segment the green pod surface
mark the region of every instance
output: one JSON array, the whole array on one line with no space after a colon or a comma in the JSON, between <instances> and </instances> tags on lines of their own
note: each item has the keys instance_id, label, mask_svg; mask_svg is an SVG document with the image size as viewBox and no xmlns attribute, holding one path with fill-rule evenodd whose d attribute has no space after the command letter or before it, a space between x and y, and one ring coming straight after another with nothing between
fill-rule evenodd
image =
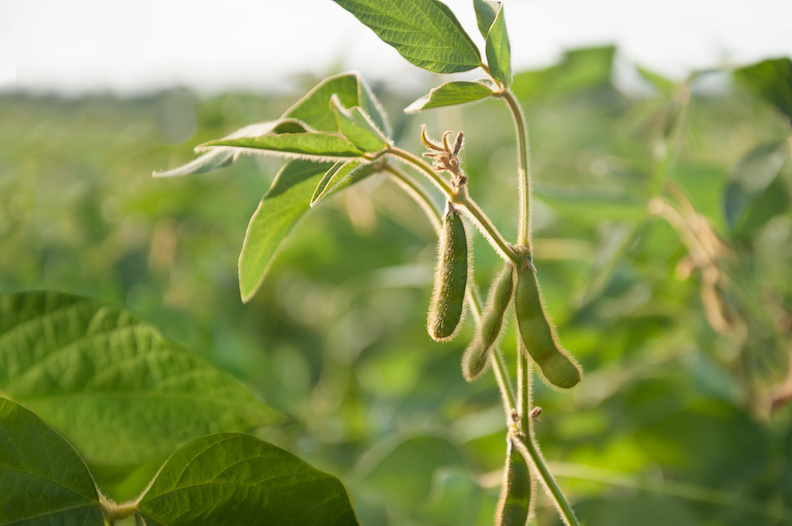
<instances>
[{"instance_id":1,"label":"green pod surface","mask_svg":"<svg viewBox=\"0 0 792 526\"><path fill-rule=\"evenodd\" d=\"M468 272L468 248L464 225L461 217L451 203L447 203L446 212L443 218L441 232L438 247L438 257L435 271L433 292L428 313L428 332L431 338L436 341L448 341L454 336L463 314Z\"/></svg>"},{"instance_id":2,"label":"green pod surface","mask_svg":"<svg viewBox=\"0 0 792 526\"><path fill-rule=\"evenodd\" d=\"M499 501L496 510L495 526L525 526L531 510L532 484L530 470L525 459L509 439L506 463Z\"/></svg>"},{"instance_id":3,"label":"green pod surface","mask_svg":"<svg viewBox=\"0 0 792 526\"><path fill-rule=\"evenodd\" d=\"M538 283L535 272L529 267L523 269L519 272L515 295L515 309L517 317L519 333L525 348L548 382L560 388L570 388L580 382L582 376L580 368L559 343L557 336L545 313L540 296Z\"/></svg>"},{"instance_id":4,"label":"green pod surface","mask_svg":"<svg viewBox=\"0 0 792 526\"><path fill-rule=\"evenodd\" d=\"M513 265L508 261L503 269L493 282L490 288L476 336L467 347L463 359L463 374L467 381L474 381L486 368L490 350L500 334L505 313L511 299L513 290Z\"/></svg>"}]
</instances>

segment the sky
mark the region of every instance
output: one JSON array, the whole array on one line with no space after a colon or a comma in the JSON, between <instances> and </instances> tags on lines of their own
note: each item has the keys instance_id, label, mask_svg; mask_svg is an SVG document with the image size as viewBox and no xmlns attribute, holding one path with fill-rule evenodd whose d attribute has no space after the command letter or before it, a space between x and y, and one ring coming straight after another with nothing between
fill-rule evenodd
<instances>
[{"instance_id":1,"label":"sky","mask_svg":"<svg viewBox=\"0 0 792 526\"><path fill-rule=\"evenodd\" d=\"M398 82L419 72L332 0L0 0L0 88L66 94L101 92L136 94L182 85L208 94L230 89L259 90L276 89L305 71L321 75L330 71L357 69L367 78ZM792 14L792 0L665 0L659 3L636 0L504 0L515 71L544 67L556 62L565 50L593 45L616 44L622 61L641 64L673 78L681 78L692 69L749 63L767 57L792 56L792 32L788 31ZM471 0L445 0L477 43L481 44Z\"/></svg>"}]
</instances>

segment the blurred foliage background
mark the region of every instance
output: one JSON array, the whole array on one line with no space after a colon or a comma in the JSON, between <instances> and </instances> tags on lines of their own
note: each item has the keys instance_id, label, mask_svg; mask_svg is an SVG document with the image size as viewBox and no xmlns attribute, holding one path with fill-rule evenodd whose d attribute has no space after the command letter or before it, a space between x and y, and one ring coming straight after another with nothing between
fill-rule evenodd
<instances>
[{"instance_id":1,"label":"blurred foliage background","mask_svg":"<svg viewBox=\"0 0 792 526\"><path fill-rule=\"evenodd\" d=\"M21 93L0 94L0 290L51 289L115 300L251 387L266 403L294 417L291 424L259 434L343 479L363 525L486 525L492 522L506 445L504 417L492 375L467 385L460 374L461 353L473 333L470 320L455 343L434 344L424 332L436 240L429 222L397 186L380 176L355 186L309 214L287 241L258 295L248 305L240 302L235 265L247 223L280 163L252 156L216 173L155 181L150 173L190 161L194 145L280 114L320 79L304 78L301 91L287 94L230 93L203 99L185 89L132 98L101 96L66 99ZM545 410L535 428L546 457L586 525L779 525L792 523L792 420L789 361L792 326L792 172L789 115L771 93L751 90L728 70L696 72L676 83L615 58L613 47L570 51L556 67L515 75L514 89L526 111L532 141L535 261L542 278L544 296L564 343L585 367L584 382L570 392L555 392L536 381L534 400ZM472 195L509 239L516 235L516 158L512 123L499 100L405 117L401 110L423 93L395 93L374 85L395 125L397 144L420 154L419 125L424 122L434 137L446 130L465 130L464 166ZM476 285L484 291L501 263L477 234L474 243ZM135 496L147 479L115 473L99 478L110 495L120 499ZM542 494L537 510L539 525L560 522ZM501 344L510 362L514 355L513 326Z\"/></svg>"}]
</instances>

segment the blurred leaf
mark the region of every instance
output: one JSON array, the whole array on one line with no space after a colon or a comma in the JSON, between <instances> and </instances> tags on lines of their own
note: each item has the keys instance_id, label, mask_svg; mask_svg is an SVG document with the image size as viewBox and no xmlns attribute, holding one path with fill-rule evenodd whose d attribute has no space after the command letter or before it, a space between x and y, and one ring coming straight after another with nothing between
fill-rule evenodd
<instances>
[{"instance_id":1,"label":"blurred leaf","mask_svg":"<svg viewBox=\"0 0 792 526\"><path fill-rule=\"evenodd\" d=\"M735 70L736 78L746 84L785 115L792 124L792 60L787 57L775 59L770 59Z\"/></svg>"},{"instance_id":2,"label":"blurred leaf","mask_svg":"<svg viewBox=\"0 0 792 526\"><path fill-rule=\"evenodd\" d=\"M359 160L350 160L343 163L337 163L326 172L316 187L310 202L310 207L314 207L327 198L346 188L350 185L374 173L375 169L373 165L369 163L364 163Z\"/></svg>"},{"instance_id":3,"label":"blurred leaf","mask_svg":"<svg viewBox=\"0 0 792 526\"><path fill-rule=\"evenodd\" d=\"M579 511L580 515L586 517L586 526L633 526L637 524L644 526L695 526L700 524L696 516L689 511L682 502L654 495L639 496L601 501L594 504L589 504L585 507L585 511Z\"/></svg>"},{"instance_id":4,"label":"blurred leaf","mask_svg":"<svg viewBox=\"0 0 792 526\"><path fill-rule=\"evenodd\" d=\"M431 90L430 93L418 99L405 108L405 113L415 113L424 110L435 108L464 104L483 99L492 95L494 90L479 82L454 81L442 85Z\"/></svg>"},{"instance_id":5,"label":"blurred leaf","mask_svg":"<svg viewBox=\"0 0 792 526\"><path fill-rule=\"evenodd\" d=\"M103 526L104 520L99 504L99 496L88 468L71 445L35 414L8 399L0 398L0 496L0 525L74 524Z\"/></svg>"},{"instance_id":6,"label":"blurred leaf","mask_svg":"<svg viewBox=\"0 0 792 526\"><path fill-rule=\"evenodd\" d=\"M675 82L649 69L639 65L636 65L636 70L642 78L648 82L661 93L667 96L672 95L676 86Z\"/></svg>"},{"instance_id":7,"label":"blurred leaf","mask_svg":"<svg viewBox=\"0 0 792 526\"><path fill-rule=\"evenodd\" d=\"M446 5L437 0L333 0L357 18L376 33L378 37L395 48L406 60L420 67L436 73L451 73L471 70L479 66L480 55L475 45L459 23L456 17Z\"/></svg>"},{"instance_id":8,"label":"blurred leaf","mask_svg":"<svg viewBox=\"0 0 792 526\"><path fill-rule=\"evenodd\" d=\"M246 302L250 300L259 288L281 243L297 223L310 208L310 199L323 174L334 165L327 163L315 163L303 160L298 160L287 163L276 176L269 191L265 195L249 222L239 260L239 281L242 300Z\"/></svg>"},{"instance_id":9,"label":"blurred leaf","mask_svg":"<svg viewBox=\"0 0 792 526\"><path fill-rule=\"evenodd\" d=\"M344 487L338 479L314 468L296 456L250 435L223 433L199 438L180 448L168 459L140 501L138 509L146 524L168 526L199 524L204 526L233 524L246 525L272 524L301 526L311 524L334 526L348 526L358 524Z\"/></svg>"},{"instance_id":10,"label":"blurred leaf","mask_svg":"<svg viewBox=\"0 0 792 526\"><path fill-rule=\"evenodd\" d=\"M503 4L499 2L492 2L481 0L473 0L479 28L486 41L486 55L490 72L495 79L507 85L511 83L512 77L510 54L510 44L505 24Z\"/></svg>"},{"instance_id":11,"label":"blurred leaf","mask_svg":"<svg viewBox=\"0 0 792 526\"><path fill-rule=\"evenodd\" d=\"M553 98L567 95L577 92L611 84L612 67L616 48L612 46L574 50L566 52L560 64L543 70L523 72L514 76L512 91L521 99L538 99Z\"/></svg>"},{"instance_id":12,"label":"blurred leaf","mask_svg":"<svg viewBox=\"0 0 792 526\"><path fill-rule=\"evenodd\" d=\"M375 126L367 115L361 111L360 107L354 107L347 109L342 106L336 94L332 96L330 103L339 129L344 136L357 147L366 152L377 152L389 146L388 140L382 134Z\"/></svg>"},{"instance_id":13,"label":"blurred leaf","mask_svg":"<svg viewBox=\"0 0 792 526\"><path fill-rule=\"evenodd\" d=\"M730 229L734 231L742 221L746 212L754 202L776 178L783 165L789 157L789 145L784 141L775 142L758 146L742 157L735 165L731 173L730 181L725 191L724 200L724 210L727 223Z\"/></svg>"},{"instance_id":14,"label":"blurred leaf","mask_svg":"<svg viewBox=\"0 0 792 526\"><path fill-rule=\"evenodd\" d=\"M770 186L755 199L753 201L746 210L740 223L737 224L734 233L737 237L749 238L754 234L774 217L780 214L786 213L790 207L790 199L787 188L781 178L776 178Z\"/></svg>"},{"instance_id":15,"label":"blurred leaf","mask_svg":"<svg viewBox=\"0 0 792 526\"><path fill-rule=\"evenodd\" d=\"M314 130L326 132L333 132L338 131L338 125L334 114L330 108L330 100L333 95L337 96L340 104L344 107L349 108L357 106L372 119L377 128L387 136L391 135L391 128L386 115L365 81L357 73L346 73L329 77L321 82L283 114L282 119L295 119L306 124Z\"/></svg>"},{"instance_id":16,"label":"blurred leaf","mask_svg":"<svg viewBox=\"0 0 792 526\"><path fill-rule=\"evenodd\" d=\"M636 437L653 459L663 466L669 477L702 484L717 482L718 487L726 487L736 484L747 485L760 476L768 462L770 453L769 440L766 430L755 423L746 415L725 402L711 399L702 399L688 404L683 409L669 414L672 408L664 406L661 400L655 400L655 417L653 422L637 430ZM714 441L713 436L728 436L728 440ZM728 464L722 461L729 458Z\"/></svg>"},{"instance_id":17,"label":"blurred leaf","mask_svg":"<svg viewBox=\"0 0 792 526\"><path fill-rule=\"evenodd\" d=\"M407 507L413 507L426 500L430 492L434 471L441 467L460 466L462 462L457 448L442 437L420 436L407 439L399 444L375 463L365 474L357 484L364 488L377 490L381 495L387 495L389 504Z\"/></svg>"},{"instance_id":18,"label":"blurred leaf","mask_svg":"<svg viewBox=\"0 0 792 526\"><path fill-rule=\"evenodd\" d=\"M106 465L138 463L167 454L184 441L212 432L246 429L283 422L285 418L260 402L238 381L203 361L187 350L163 338L155 328L140 321L126 311L97 300L52 292L28 292L0 296L0 389L4 394L28 405L75 444L88 461Z\"/></svg>"},{"instance_id":19,"label":"blurred leaf","mask_svg":"<svg viewBox=\"0 0 792 526\"><path fill-rule=\"evenodd\" d=\"M439 468L436 472L428 498L426 509L426 514L433 524L447 524L452 525L477 524L471 519L476 516L481 503L481 489L468 471L457 468Z\"/></svg>"}]
</instances>

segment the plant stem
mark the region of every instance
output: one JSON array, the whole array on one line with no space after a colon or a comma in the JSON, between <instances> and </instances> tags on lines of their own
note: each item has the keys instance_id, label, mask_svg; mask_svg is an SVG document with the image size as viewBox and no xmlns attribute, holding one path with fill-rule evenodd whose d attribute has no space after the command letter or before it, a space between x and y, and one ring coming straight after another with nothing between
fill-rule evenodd
<instances>
[{"instance_id":1,"label":"plant stem","mask_svg":"<svg viewBox=\"0 0 792 526\"><path fill-rule=\"evenodd\" d=\"M385 162L384 170L391 174L395 180L408 194L412 196L425 212L433 226L435 232L439 234L441 225L441 215L427 192L411 178L395 167ZM499 388L507 419L510 420L512 412L516 407L513 387L509 381L500 347L494 346L489 359ZM474 316L477 320L481 317L482 308L480 299L476 291L471 287L467 299L469 305Z\"/></svg>"},{"instance_id":2,"label":"plant stem","mask_svg":"<svg viewBox=\"0 0 792 526\"><path fill-rule=\"evenodd\" d=\"M538 473L565 523L569 526L580 526L571 506L562 492L549 470L534 437L531 419L531 362L522 348L522 342L518 336L518 387L520 431L516 433L512 432L512 440L526 459L535 467L534 472ZM510 110L515 124L519 160L518 169L520 197L520 217L518 237L518 245L531 253L531 244L530 202L531 194L530 165L528 135L525 119L519 102L509 89L502 90L502 96Z\"/></svg>"},{"instance_id":3,"label":"plant stem","mask_svg":"<svg viewBox=\"0 0 792 526\"><path fill-rule=\"evenodd\" d=\"M451 187L448 182L437 174L431 166L422 159L407 151L393 147L385 152L405 161L418 170L427 175L429 179L445 196L447 200L459 205L479 228L485 237L504 259L510 260L516 265L521 264L521 258L514 249L503 237L487 216L474 201L464 192L458 192Z\"/></svg>"},{"instance_id":4,"label":"plant stem","mask_svg":"<svg viewBox=\"0 0 792 526\"><path fill-rule=\"evenodd\" d=\"M502 97L508 106L514 120L518 144L518 151L519 161L518 168L520 203L520 216L518 236L518 244L531 252L530 198L531 192L530 169L530 153L528 143L528 133L522 109L519 102L511 91L507 89L502 92Z\"/></svg>"},{"instance_id":5,"label":"plant stem","mask_svg":"<svg viewBox=\"0 0 792 526\"><path fill-rule=\"evenodd\" d=\"M513 442L527 460L528 458L536 470L539 474L544 485L548 489L553 500L566 525L571 526L581 526L578 521L571 506L566 499L549 470L545 461L532 435L528 435L521 433L513 433Z\"/></svg>"}]
</instances>

